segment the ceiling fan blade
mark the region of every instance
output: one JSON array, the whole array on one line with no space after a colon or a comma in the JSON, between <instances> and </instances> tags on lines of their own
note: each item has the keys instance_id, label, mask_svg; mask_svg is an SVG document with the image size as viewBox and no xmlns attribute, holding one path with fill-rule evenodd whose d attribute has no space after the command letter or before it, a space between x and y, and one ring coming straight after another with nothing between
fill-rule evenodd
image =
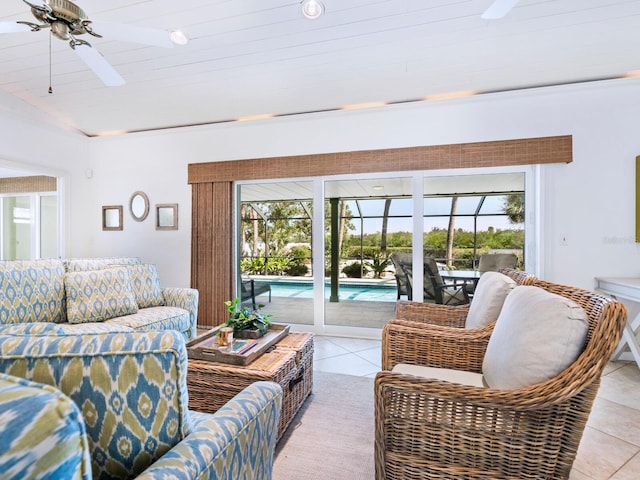
<instances>
[{"instance_id":1,"label":"ceiling fan blade","mask_svg":"<svg viewBox=\"0 0 640 480\"><path fill-rule=\"evenodd\" d=\"M117 86L124 85L126 82L114 68L107 61L99 51L92 47L80 44L75 46L74 50L77 54L84 62L103 82L107 86Z\"/></svg>"},{"instance_id":2,"label":"ceiling fan blade","mask_svg":"<svg viewBox=\"0 0 640 480\"><path fill-rule=\"evenodd\" d=\"M22 24L15 22L0 22L0 33L9 33L29 31L32 29L28 25Z\"/></svg>"},{"instance_id":3,"label":"ceiling fan blade","mask_svg":"<svg viewBox=\"0 0 640 480\"><path fill-rule=\"evenodd\" d=\"M162 47L171 49L174 45L170 38L169 32L163 30L118 23L95 21L91 23L91 29L105 38L115 40L126 41L145 45Z\"/></svg>"},{"instance_id":4,"label":"ceiling fan blade","mask_svg":"<svg viewBox=\"0 0 640 480\"><path fill-rule=\"evenodd\" d=\"M498 19L504 17L515 5L520 0L495 0L493 4L489 6L481 16L481 18L486 19Z\"/></svg>"}]
</instances>

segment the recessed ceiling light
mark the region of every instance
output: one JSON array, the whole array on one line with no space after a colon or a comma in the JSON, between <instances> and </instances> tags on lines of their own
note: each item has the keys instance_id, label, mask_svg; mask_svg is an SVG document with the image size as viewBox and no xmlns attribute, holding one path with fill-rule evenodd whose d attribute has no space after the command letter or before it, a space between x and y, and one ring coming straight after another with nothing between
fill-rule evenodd
<instances>
[{"instance_id":1,"label":"recessed ceiling light","mask_svg":"<svg viewBox=\"0 0 640 480\"><path fill-rule=\"evenodd\" d=\"M315 0L302 0L302 12L305 17L309 19L317 19L323 14L324 10L324 6L321 1Z\"/></svg>"},{"instance_id":2,"label":"recessed ceiling light","mask_svg":"<svg viewBox=\"0 0 640 480\"><path fill-rule=\"evenodd\" d=\"M180 30L172 30L170 33L170 38L173 43L179 45L186 45L189 41L188 37Z\"/></svg>"}]
</instances>

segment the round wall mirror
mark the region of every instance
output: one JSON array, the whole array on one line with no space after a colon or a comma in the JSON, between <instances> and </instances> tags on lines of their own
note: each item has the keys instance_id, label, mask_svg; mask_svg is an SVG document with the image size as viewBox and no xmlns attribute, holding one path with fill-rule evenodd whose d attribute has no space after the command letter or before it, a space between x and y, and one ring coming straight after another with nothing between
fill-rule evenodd
<instances>
[{"instance_id":1,"label":"round wall mirror","mask_svg":"<svg viewBox=\"0 0 640 480\"><path fill-rule=\"evenodd\" d=\"M131 197L129 206L131 214L134 220L140 222L144 220L148 215L150 209L148 196L144 192L140 191L135 191Z\"/></svg>"}]
</instances>

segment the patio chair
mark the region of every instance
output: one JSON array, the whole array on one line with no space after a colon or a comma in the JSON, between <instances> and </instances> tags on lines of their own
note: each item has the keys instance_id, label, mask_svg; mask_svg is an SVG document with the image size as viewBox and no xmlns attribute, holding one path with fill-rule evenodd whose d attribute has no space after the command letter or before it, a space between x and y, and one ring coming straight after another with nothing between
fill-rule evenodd
<instances>
[{"instance_id":1,"label":"patio chair","mask_svg":"<svg viewBox=\"0 0 640 480\"><path fill-rule=\"evenodd\" d=\"M418 325L426 329L434 326L458 329L462 328L471 329L477 329L477 334L490 336L494 324L498 317L506 296L518 285L531 285L536 278L534 275L518 272L524 274L516 278L497 272L488 272L479 279L476 297L471 303L457 306L452 306L406 301L398 301L396 305L396 316L391 322L398 324L414 327Z\"/></svg>"},{"instance_id":2,"label":"patio chair","mask_svg":"<svg viewBox=\"0 0 640 480\"><path fill-rule=\"evenodd\" d=\"M462 305L470 302L466 286L465 284L453 284L445 283L440 274L436 261L432 258L424 258L424 284L430 284L433 290L434 294L435 303L445 305Z\"/></svg>"},{"instance_id":3,"label":"patio chair","mask_svg":"<svg viewBox=\"0 0 640 480\"><path fill-rule=\"evenodd\" d=\"M474 331L433 327L429 330L390 323L384 327L382 339L383 365L375 380L375 476L376 480L405 478L418 479L567 479L600 383L600 376L619 341L626 321L626 308L620 303L603 295L577 288L536 280L533 286L517 286L507 298L491 337L478 336Z\"/></svg>"},{"instance_id":4,"label":"patio chair","mask_svg":"<svg viewBox=\"0 0 640 480\"><path fill-rule=\"evenodd\" d=\"M251 299L253 309L257 309L256 296L266 293L268 293L268 299L270 304L271 300L271 288L270 284L261 282L255 282L254 279L246 278L242 278L241 283L241 303Z\"/></svg>"},{"instance_id":5,"label":"patio chair","mask_svg":"<svg viewBox=\"0 0 640 480\"><path fill-rule=\"evenodd\" d=\"M408 280L404 267L412 265L412 254L404 252L393 252L390 257L394 266L395 271L394 275L396 280L397 288L397 299L399 300L403 295L407 297L408 301L412 299L412 293L409 289Z\"/></svg>"},{"instance_id":6,"label":"patio chair","mask_svg":"<svg viewBox=\"0 0 640 480\"><path fill-rule=\"evenodd\" d=\"M514 269L517 265L518 259L515 254L507 253L495 253L493 254L484 254L480 255L478 263L478 271L482 272L493 271L500 271L501 268L510 268Z\"/></svg>"}]
</instances>

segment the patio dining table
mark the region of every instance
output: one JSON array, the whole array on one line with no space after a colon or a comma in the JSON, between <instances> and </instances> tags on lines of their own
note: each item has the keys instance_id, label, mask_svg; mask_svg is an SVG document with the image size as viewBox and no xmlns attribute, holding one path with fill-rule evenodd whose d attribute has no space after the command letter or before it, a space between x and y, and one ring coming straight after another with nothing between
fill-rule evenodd
<instances>
[{"instance_id":1,"label":"patio dining table","mask_svg":"<svg viewBox=\"0 0 640 480\"><path fill-rule=\"evenodd\" d=\"M474 291L478 280L483 273L476 270L439 270L440 275L446 283L453 283L454 285L463 284L469 285L468 292L471 296Z\"/></svg>"}]
</instances>

